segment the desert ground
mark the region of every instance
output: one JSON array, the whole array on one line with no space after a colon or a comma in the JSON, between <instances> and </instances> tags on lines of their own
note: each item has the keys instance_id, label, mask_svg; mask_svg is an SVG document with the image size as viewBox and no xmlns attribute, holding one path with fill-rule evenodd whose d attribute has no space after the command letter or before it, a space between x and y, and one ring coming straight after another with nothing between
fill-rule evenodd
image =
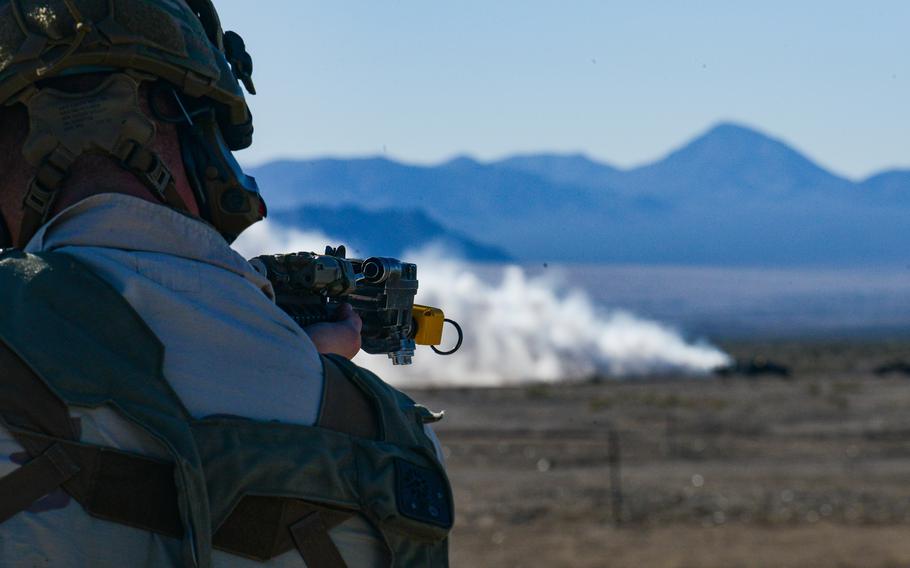
<instances>
[{"instance_id":1,"label":"desert ground","mask_svg":"<svg viewBox=\"0 0 910 568\"><path fill-rule=\"evenodd\" d=\"M454 487L457 519L452 540L452 560L455 567L637 567L660 568L783 567L910 567L910 374L876 374L877 366L910 359L910 341L735 343L722 346L740 360L762 357L790 368L790 376L762 375L697 378L651 377L620 381L602 377L576 383L503 388L413 390L411 394L432 409L446 409L446 418L435 427L443 444Z\"/></svg>"}]
</instances>

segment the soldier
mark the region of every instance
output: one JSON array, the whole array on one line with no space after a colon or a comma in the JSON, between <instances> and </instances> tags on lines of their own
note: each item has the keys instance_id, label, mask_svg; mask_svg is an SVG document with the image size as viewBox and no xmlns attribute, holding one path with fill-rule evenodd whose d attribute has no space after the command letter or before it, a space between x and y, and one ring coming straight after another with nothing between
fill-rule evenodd
<instances>
[{"instance_id":1,"label":"soldier","mask_svg":"<svg viewBox=\"0 0 910 568\"><path fill-rule=\"evenodd\" d=\"M301 330L274 303L270 283L229 247L231 240L267 213L253 179L244 175L230 153L251 144L252 122L241 86L253 94L252 61L239 35L223 32L211 0L0 0L0 247L10 247L0 257L0 566L305 566L319 568L374 566L447 566L447 535L452 523L451 490L427 424L433 415L349 360L359 349L359 318L348 309L338 321Z\"/></svg>"}]
</instances>

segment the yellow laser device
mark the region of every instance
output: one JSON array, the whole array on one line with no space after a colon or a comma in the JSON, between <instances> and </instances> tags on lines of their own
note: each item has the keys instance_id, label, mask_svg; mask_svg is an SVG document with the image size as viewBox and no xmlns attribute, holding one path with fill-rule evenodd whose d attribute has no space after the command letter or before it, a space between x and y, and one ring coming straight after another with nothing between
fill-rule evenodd
<instances>
[{"instance_id":1,"label":"yellow laser device","mask_svg":"<svg viewBox=\"0 0 910 568\"><path fill-rule=\"evenodd\" d=\"M441 344L445 319L444 313L441 309L433 307L414 304L412 311L414 340L417 345L425 345L436 346Z\"/></svg>"}]
</instances>

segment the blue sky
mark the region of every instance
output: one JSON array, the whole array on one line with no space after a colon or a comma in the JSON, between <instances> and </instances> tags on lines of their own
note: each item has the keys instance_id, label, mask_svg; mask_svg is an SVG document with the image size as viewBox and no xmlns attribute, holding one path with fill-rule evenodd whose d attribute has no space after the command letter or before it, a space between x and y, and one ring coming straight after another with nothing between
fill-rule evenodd
<instances>
[{"instance_id":1,"label":"blue sky","mask_svg":"<svg viewBox=\"0 0 910 568\"><path fill-rule=\"evenodd\" d=\"M281 157L382 155L414 163L433 163L464 153L486 160L520 152L581 152L624 168L653 160L722 119L744 123L784 139L833 171L855 178L892 167L910 167L910 1L856 2L805 0L722 1L496 0L261 0L216 0L225 27L242 33L254 58L258 95L251 98L257 129L255 145L238 156L247 165Z\"/></svg>"}]
</instances>

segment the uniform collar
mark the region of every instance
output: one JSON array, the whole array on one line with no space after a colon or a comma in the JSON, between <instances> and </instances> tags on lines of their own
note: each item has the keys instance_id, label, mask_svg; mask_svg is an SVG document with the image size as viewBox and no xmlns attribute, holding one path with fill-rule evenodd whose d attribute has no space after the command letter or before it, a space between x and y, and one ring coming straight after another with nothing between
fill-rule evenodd
<instances>
[{"instance_id":1,"label":"uniform collar","mask_svg":"<svg viewBox=\"0 0 910 568\"><path fill-rule=\"evenodd\" d=\"M202 221L167 207L125 194L104 193L88 197L63 210L42 226L25 247L25 252L51 251L64 247L95 247L165 254L213 265L242 276L270 296L274 296L271 284L234 250L214 228Z\"/></svg>"}]
</instances>

